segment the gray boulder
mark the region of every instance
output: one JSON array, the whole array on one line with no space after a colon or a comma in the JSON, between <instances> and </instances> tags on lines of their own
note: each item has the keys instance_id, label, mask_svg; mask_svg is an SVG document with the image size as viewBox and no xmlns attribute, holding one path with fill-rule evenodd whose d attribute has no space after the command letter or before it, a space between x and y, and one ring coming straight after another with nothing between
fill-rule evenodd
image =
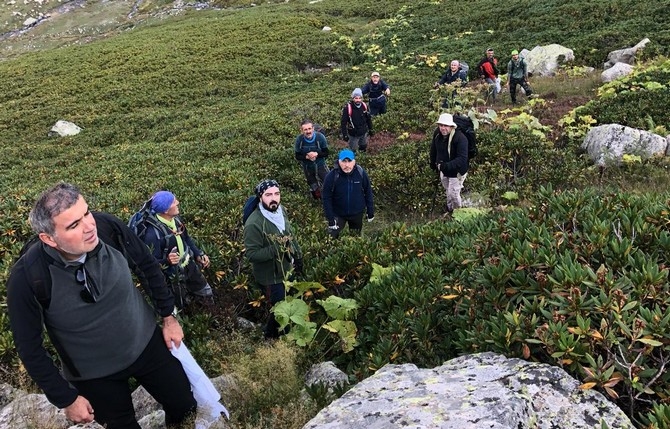
<instances>
[{"instance_id":1,"label":"gray boulder","mask_svg":"<svg viewBox=\"0 0 670 429\"><path fill-rule=\"evenodd\" d=\"M600 166L620 164L624 155L637 155L644 159L654 156L665 156L668 149L669 139L649 132L632 128L617 124L607 124L591 128L582 143L581 148L586 151L593 162Z\"/></svg>"},{"instance_id":2,"label":"gray boulder","mask_svg":"<svg viewBox=\"0 0 670 429\"><path fill-rule=\"evenodd\" d=\"M0 411L0 428L24 429L58 427L69 427L68 422L63 411L58 409L48 402L44 395L36 394L24 394L17 397Z\"/></svg>"},{"instance_id":3,"label":"gray boulder","mask_svg":"<svg viewBox=\"0 0 670 429\"><path fill-rule=\"evenodd\" d=\"M601 73L601 82L610 82L620 77L625 76L629 74L633 71L634 67L626 63L618 62L612 67L605 70Z\"/></svg>"},{"instance_id":4,"label":"gray boulder","mask_svg":"<svg viewBox=\"0 0 670 429\"><path fill-rule=\"evenodd\" d=\"M331 389L340 386L345 386L349 384L349 380L347 375L335 366L333 362L328 361L313 365L305 376L305 382L306 386L311 386L315 384L320 384L327 386Z\"/></svg>"},{"instance_id":5,"label":"gray boulder","mask_svg":"<svg viewBox=\"0 0 670 429\"><path fill-rule=\"evenodd\" d=\"M543 46L536 46L530 51L524 53L524 57L528 66L528 72L533 75L550 76L554 76L560 64L568 62L574 61L574 54L573 50L557 44L551 44Z\"/></svg>"},{"instance_id":6,"label":"gray boulder","mask_svg":"<svg viewBox=\"0 0 670 429\"><path fill-rule=\"evenodd\" d=\"M560 368L516 359L508 359L492 352L456 358L434 369L418 369L414 364L386 365L369 378L361 382L317 415L302 429L391 429L395 428L472 429L486 428L505 429L593 428L605 423L611 428L625 429L634 427L626 415L597 391L579 389L579 383Z\"/></svg>"},{"instance_id":7,"label":"gray boulder","mask_svg":"<svg viewBox=\"0 0 670 429\"><path fill-rule=\"evenodd\" d=\"M649 38L645 38L639 42L639 43L632 47L622 49L613 51L608 54L607 60L602 67L606 70L618 63L624 63L630 65L634 65L637 51L644 48L646 44L650 42Z\"/></svg>"},{"instance_id":8,"label":"gray boulder","mask_svg":"<svg viewBox=\"0 0 670 429\"><path fill-rule=\"evenodd\" d=\"M75 124L71 122L63 120L58 120L48 133L49 137L58 136L62 137L67 136L72 136L78 134L81 130L81 128Z\"/></svg>"}]
</instances>

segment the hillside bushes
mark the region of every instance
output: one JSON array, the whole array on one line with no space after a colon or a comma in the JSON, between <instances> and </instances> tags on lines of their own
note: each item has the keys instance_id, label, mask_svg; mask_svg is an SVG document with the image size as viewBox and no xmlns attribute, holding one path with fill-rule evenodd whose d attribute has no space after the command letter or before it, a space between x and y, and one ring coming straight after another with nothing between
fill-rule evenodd
<instances>
[{"instance_id":1,"label":"hillside bushes","mask_svg":"<svg viewBox=\"0 0 670 429\"><path fill-rule=\"evenodd\" d=\"M411 362L430 367L460 354L488 351L559 365L584 382L583 388L598 388L634 417L647 410L652 404L665 398L670 388L665 372L670 350L670 286L667 255L670 250L669 196L645 197L589 191L556 192L549 188L541 192L529 208L504 210L463 223L437 221L412 228L396 226L379 237L374 251L392 270L384 277L359 283L352 292L361 307L358 320L360 346L351 354L339 359L361 377L387 363ZM352 266L340 264L340 271L352 270Z\"/></svg>"}]
</instances>

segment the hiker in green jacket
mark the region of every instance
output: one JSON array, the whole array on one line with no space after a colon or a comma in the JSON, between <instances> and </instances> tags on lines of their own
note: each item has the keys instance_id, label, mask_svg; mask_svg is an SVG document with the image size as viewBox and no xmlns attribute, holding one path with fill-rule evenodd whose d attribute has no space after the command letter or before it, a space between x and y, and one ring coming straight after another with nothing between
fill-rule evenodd
<instances>
[{"instance_id":1,"label":"hiker in green jacket","mask_svg":"<svg viewBox=\"0 0 670 429\"><path fill-rule=\"evenodd\" d=\"M247 220L244 227L244 236L245 254L252 266L252 270L256 283L262 287L266 297L272 305L284 300L286 295L284 280L290 276L292 268L295 274L301 274L303 268L302 253L295 236L294 232L283 207L280 203L281 197L278 181L273 180L264 180L255 187L255 193L261 199L257 207ZM278 332L279 324L271 313L264 332L265 338L277 338L286 332Z\"/></svg>"},{"instance_id":2,"label":"hiker in green jacket","mask_svg":"<svg viewBox=\"0 0 670 429\"><path fill-rule=\"evenodd\" d=\"M519 57L518 49L511 52L512 57L507 66L508 78L507 86L509 90L511 98L513 104L516 104L516 95L517 85L521 86L525 92L527 97L529 97L534 93L528 83L528 76L527 65L523 57Z\"/></svg>"}]
</instances>

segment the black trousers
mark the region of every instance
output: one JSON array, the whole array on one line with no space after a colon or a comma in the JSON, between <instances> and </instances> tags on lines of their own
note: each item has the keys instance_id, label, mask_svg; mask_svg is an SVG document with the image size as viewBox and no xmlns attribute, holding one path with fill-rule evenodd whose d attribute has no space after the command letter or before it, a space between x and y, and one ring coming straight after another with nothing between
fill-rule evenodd
<instances>
[{"instance_id":1,"label":"black trousers","mask_svg":"<svg viewBox=\"0 0 670 429\"><path fill-rule=\"evenodd\" d=\"M141 429L136 419L130 391L129 380L132 376L162 405L165 412L165 420L167 428L178 428L183 421L195 413L197 405L191 391L190 384L181 364L170 352L164 342L161 330L157 327L148 345L135 362L124 370L102 378L70 382L79 390L79 394L89 400L93 408L96 422L110 429Z\"/></svg>"},{"instance_id":2,"label":"black trousers","mask_svg":"<svg viewBox=\"0 0 670 429\"><path fill-rule=\"evenodd\" d=\"M364 212L356 215L350 216L336 216L335 219L336 223L339 227L337 230L329 229L330 235L334 238L338 238L344 227L348 223L351 233L356 235L360 235L362 228L363 222L363 218Z\"/></svg>"},{"instance_id":3,"label":"black trousers","mask_svg":"<svg viewBox=\"0 0 670 429\"><path fill-rule=\"evenodd\" d=\"M517 85L519 85L523 88L528 98L533 92L528 83L524 79L520 79L510 78L510 95L513 103L516 103L516 97Z\"/></svg>"}]
</instances>

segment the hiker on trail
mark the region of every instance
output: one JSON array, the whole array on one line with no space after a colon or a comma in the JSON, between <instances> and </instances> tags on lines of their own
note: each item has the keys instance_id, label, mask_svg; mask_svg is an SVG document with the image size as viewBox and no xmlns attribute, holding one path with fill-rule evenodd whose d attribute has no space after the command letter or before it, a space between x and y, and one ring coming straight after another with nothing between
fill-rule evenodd
<instances>
[{"instance_id":1,"label":"hiker on trail","mask_svg":"<svg viewBox=\"0 0 670 429\"><path fill-rule=\"evenodd\" d=\"M449 84L460 83L461 88L467 84L467 72L461 67L461 63L457 60L451 61L449 69L445 72L439 81L434 84L434 87L437 88L442 85ZM459 102L456 101L457 89L454 89L450 97L448 96L443 103L441 107L445 108L452 107Z\"/></svg>"},{"instance_id":2,"label":"hiker on trail","mask_svg":"<svg viewBox=\"0 0 670 429\"><path fill-rule=\"evenodd\" d=\"M512 104L516 104L517 100L516 97L517 85L521 86L525 92L526 96L530 98L534 94L528 82L528 76L527 65L524 58L520 57L518 50L513 50L511 53L511 59L508 63L507 69L508 71L508 79L507 86L510 92Z\"/></svg>"},{"instance_id":3,"label":"hiker on trail","mask_svg":"<svg viewBox=\"0 0 670 429\"><path fill-rule=\"evenodd\" d=\"M494 55L494 49L489 47L486 51L484 56L478 64L477 68L479 77L489 84L489 92L495 101L497 93L500 93L501 89L500 71L498 67L498 60Z\"/></svg>"},{"instance_id":4,"label":"hiker on trail","mask_svg":"<svg viewBox=\"0 0 670 429\"><path fill-rule=\"evenodd\" d=\"M356 164L354 151L345 149L339 152L337 164L329 173L324 181L323 196L324 213L328 223L328 232L334 238L338 238L344 227L348 224L351 232L356 235L360 235L363 223L363 217L367 212L367 219L370 223L374 218L374 207L372 187L367 172L360 166Z\"/></svg>"},{"instance_id":5,"label":"hiker on trail","mask_svg":"<svg viewBox=\"0 0 670 429\"><path fill-rule=\"evenodd\" d=\"M209 258L192 240L183 222L179 216L179 201L174 194L168 191L158 191L151 198L151 215L146 218L146 230L141 237L152 253L155 259L160 263L167 281L172 287L177 306L181 308L187 304L190 298L186 295L193 295L198 300L211 302L213 295L211 287L201 272L201 268L207 268L210 264ZM184 294L181 286L187 288Z\"/></svg>"},{"instance_id":6,"label":"hiker on trail","mask_svg":"<svg viewBox=\"0 0 670 429\"><path fill-rule=\"evenodd\" d=\"M451 114L443 113L436 122L438 126L430 146L430 168L439 173L440 181L445 189L447 199L446 212L450 213L462 205L460 193L469 168L468 151L468 141L465 135L458 130Z\"/></svg>"},{"instance_id":7,"label":"hiker on trail","mask_svg":"<svg viewBox=\"0 0 670 429\"><path fill-rule=\"evenodd\" d=\"M380 78L379 72L375 71L371 73L371 79L362 88L362 94L368 96L370 112L371 117L376 115L386 113L387 109L387 99L386 97L390 95L390 87L385 81Z\"/></svg>"},{"instance_id":8,"label":"hiker on trail","mask_svg":"<svg viewBox=\"0 0 670 429\"><path fill-rule=\"evenodd\" d=\"M28 373L55 406L64 410L66 419L78 424L94 421L110 429L140 429L133 406L129 384L130 377L144 387L164 407L166 427L176 427L195 413L196 405L189 381L179 361L170 352L169 348L180 347L184 334L174 314L173 298L158 265L145 246L120 219L108 214L91 212L86 201L74 185L59 183L39 196L29 216L29 221L38 238L13 266L7 285L7 301L11 328L18 353ZM44 327L61 361L61 369L56 366L43 344ZM142 274L144 291L151 300L151 306L145 296L135 284L129 267L130 263ZM156 324L157 315L162 322L162 327Z\"/></svg>"},{"instance_id":9,"label":"hiker on trail","mask_svg":"<svg viewBox=\"0 0 670 429\"><path fill-rule=\"evenodd\" d=\"M342 110L341 125L341 133L344 141L348 142L349 148L355 152L360 148L361 152L365 152L367 148L367 135L371 136L374 134L371 117L368 107L362 100L362 90L359 88L355 88L351 95L351 100L346 104Z\"/></svg>"},{"instance_id":10,"label":"hiker on trail","mask_svg":"<svg viewBox=\"0 0 670 429\"><path fill-rule=\"evenodd\" d=\"M286 295L284 280L289 278L293 268L293 274L301 275L303 268L302 253L284 208L281 204L281 195L279 185L275 180L264 180L255 187L255 193L260 199L258 206L247 219L244 226L244 236L245 254L252 267L252 273L257 284L261 286L266 298L272 306L285 299ZM276 338L287 332L279 332L279 325L271 312L263 335L268 338Z\"/></svg>"},{"instance_id":11,"label":"hiker on trail","mask_svg":"<svg viewBox=\"0 0 670 429\"><path fill-rule=\"evenodd\" d=\"M327 140L323 134L314 130L314 125L311 120L306 119L300 124L301 134L295 139L295 158L300 161L303 168L303 171L313 198L317 200L321 198L321 187L328 171L326 161L329 151Z\"/></svg>"}]
</instances>

